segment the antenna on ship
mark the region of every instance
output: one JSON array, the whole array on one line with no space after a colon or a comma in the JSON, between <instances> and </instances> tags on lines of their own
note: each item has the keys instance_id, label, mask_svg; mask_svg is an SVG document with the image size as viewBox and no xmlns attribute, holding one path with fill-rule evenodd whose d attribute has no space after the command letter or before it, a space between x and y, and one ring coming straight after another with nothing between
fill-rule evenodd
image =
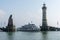
<instances>
[{"instance_id":1,"label":"antenna on ship","mask_svg":"<svg viewBox=\"0 0 60 40\"><path fill-rule=\"evenodd\" d=\"M59 23L58 22L57 20L57 29L58 28ZM57 30L56 28L56 32Z\"/></svg>"},{"instance_id":2,"label":"antenna on ship","mask_svg":"<svg viewBox=\"0 0 60 40\"><path fill-rule=\"evenodd\" d=\"M1 28L2 26L2 21L1 23Z\"/></svg>"},{"instance_id":3,"label":"antenna on ship","mask_svg":"<svg viewBox=\"0 0 60 40\"><path fill-rule=\"evenodd\" d=\"M57 20L57 28L59 24Z\"/></svg>"},{"instance_id":4,"label":"antenna on ship","mask_svg":"<svg viewBox=\"0 0 60 40\"><path fill-rule=\"evenodd\" d=\"M31 23L32 25L32 20Z\"/></svg>"}]
</instances>

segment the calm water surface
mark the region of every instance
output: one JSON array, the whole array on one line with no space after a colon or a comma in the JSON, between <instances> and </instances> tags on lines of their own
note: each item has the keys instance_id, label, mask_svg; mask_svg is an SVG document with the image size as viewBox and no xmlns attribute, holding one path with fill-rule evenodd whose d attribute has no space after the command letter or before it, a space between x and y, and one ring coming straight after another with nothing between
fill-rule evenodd
<instances>
[{"instance_id":1,"label":"calm water surface","mask_svg":"<svg viewBox=\"0 0 60 40\"><path fill-rule=\"evenodd\" d=\"M48 32L0 32L0 40L60 40L60 32L58 31L59 32L54 31L56 32L52 31L53 32L50 31Z\"/></svg>"}]
</instances>

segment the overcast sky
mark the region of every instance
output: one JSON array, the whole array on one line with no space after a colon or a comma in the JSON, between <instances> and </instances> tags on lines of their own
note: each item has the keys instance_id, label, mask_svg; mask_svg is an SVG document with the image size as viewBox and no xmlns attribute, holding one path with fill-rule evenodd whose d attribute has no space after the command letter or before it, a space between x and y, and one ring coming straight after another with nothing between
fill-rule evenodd
<instances>
[{"instance_id":1,"label":"overcast sky","mask_svg":"<svg viewBox=\"0 0 60 40\"><path fill-rule=\"evenodd\" d=\"M11 13L13 15L14 25L17 27L21 27L21 26L26 24L31 23L31 20L34 25L35 23L37 27L38 26L40 25L41 27L42 23L42 9L43 3L45 3L47 8L47 22L49 26L51 26L60 27L60 0L0 0L0 27L5 26L7 25L8 19ZM58 24L57 26L57 22L58 20Z\"/></svg>"}]
</instances>

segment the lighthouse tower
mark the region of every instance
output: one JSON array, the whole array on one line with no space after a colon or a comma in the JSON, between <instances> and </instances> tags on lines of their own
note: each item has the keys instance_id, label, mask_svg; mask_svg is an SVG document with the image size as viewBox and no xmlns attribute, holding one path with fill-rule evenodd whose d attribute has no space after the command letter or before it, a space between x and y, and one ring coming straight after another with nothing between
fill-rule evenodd
<instances>
[{"instance_id":1,"label":"lighthouse tower","mask_svg":"<svg viewBox=\"0 0 60 40\"><path fill-rule=\"evenodd\" d=\"M48 29L47 23L46 14L46 10L47 8L45 4L43 4L42 11L42 22L41 31L47 31Z\"/></svg>"}]
</instances>

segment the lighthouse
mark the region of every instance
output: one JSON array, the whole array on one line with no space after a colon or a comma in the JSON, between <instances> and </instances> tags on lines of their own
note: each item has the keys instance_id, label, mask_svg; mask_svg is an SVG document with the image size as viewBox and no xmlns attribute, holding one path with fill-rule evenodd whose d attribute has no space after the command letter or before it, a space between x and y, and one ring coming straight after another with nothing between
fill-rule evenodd
<instances>
[{"instance_id":1,"label":"lighthouse","mask_svg":"<svg viewBox=\"0 0 60 40\"><path fill-rule=\"evenodd\" d=\"M42 11L42 22L41 31L47 31L48 30L47 21L46 14L46 10L47 8L45 4L43 4Z\"/></svg>"}]
</instances>

